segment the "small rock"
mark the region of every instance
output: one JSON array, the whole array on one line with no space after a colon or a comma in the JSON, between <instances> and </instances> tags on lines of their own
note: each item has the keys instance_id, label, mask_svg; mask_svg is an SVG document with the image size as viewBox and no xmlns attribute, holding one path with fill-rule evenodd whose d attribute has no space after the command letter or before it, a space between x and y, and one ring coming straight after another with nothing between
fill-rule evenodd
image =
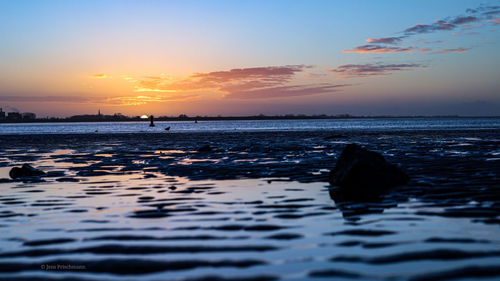
<instances>
[{"instance_id":1,"label":"small rock","mask_svg":"<svg viewBox=\"0 0 500 281\"><path fill-rule=\"evenodd\" d=\"M60 177L62 178L57 178L56 181L61 182L79 182L80 180L75 178L69 177Z\"/></svg>"},{"instance_id":2,"label":"small rock","mask_svg":"<svg viewBox=\"0 0 500 281\"><path fill-rule=\"evenodd\" d=\"M63 171L48 171L50 172L46 172L46 177L63 177L65 176L65 172Z\"/></svg>"},{"instance_id":3,"label":"small rock","mask_svg":"<svg viewBox=\"0 0 500 281\"><path fill-rule=\"evenodd\" d=\"M23 172L22 168L18 167L14 167L10 170L9 175L12 179L15 179L20 177L23 177Z\"/></svg>"},{"instance_id":4,"label":"small rock","mask_svg":"<svg viewBox=\"0 0 500 281\"><path fill-rule=\"evenodd\" d=\"M9 176L14 179L24 177L32 177L41 176L45 175L45 172L35 168L28 164L24 164L21 168L17 167L13 167L9 172Z\"/></svg>"},{"instance_id":5,"label":"small rock","mask_svg":"<svg viewBox=\"0 0 500 281\"><path fill-rule=\"evenodd\" d=\"M335 167L329 174L329 180L330 184L340 187L344 192L355 193L359 193L378 194L391 188L408 182L409 178L405 173L396 166L387 162L381 154L376 152L367 150L355 144L348 144L340 155Z\"/></svg>"},{"instance_id":6,"label":"small rock","mask_svg":"<svg viewBox=\"0 0 500 281\"><path fill-rule=\"evenodd\" d=\"M210 145L205 145L203 146L199 148L198 147L198 152L210 152L212 149Z\"/></svg>"}]
</instances>

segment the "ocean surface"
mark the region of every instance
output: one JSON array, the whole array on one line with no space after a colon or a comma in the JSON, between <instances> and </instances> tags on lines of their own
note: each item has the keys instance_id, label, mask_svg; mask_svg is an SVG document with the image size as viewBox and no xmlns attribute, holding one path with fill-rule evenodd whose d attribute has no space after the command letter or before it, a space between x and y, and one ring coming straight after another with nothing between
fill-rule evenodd
<instances>
[{"instance_id":1,"label":"ocean surface","mask_svg":"<svg viewBox=\"0 0 500 281\"><path fill-rule=\"evenodd\" d=\"M493 129L500 128L500 118L376 118L372 119L324 119L302 120L256 120L234 121L200 121L196 123L192 121L157 121L155 127L149 127L149 121L139 122L93 122L71 123L12 123L0 124L0 134L54 134L77 133L139 133L150 132L165 133L165 128L170 127L170 132L194 132L213 131L217 132L232 131L262 131L285 130L343 130L348 131L365 130L376 131L426 130L430 129L437 130L462 129Z\"/></svg>"}]
</instances>

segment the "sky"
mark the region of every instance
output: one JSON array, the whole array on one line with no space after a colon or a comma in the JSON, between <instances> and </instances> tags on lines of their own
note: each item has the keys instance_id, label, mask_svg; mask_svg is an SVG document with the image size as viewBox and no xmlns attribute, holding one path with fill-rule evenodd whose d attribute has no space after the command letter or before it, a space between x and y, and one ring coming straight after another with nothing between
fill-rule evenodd
<instances>
[{"instance_id":1,"label":"sky","mask_svg":"<svg viewBox=\"0 0 500 281\"><path fill-rule=\"evenodd\" d=\"M280 115L284 114L431 115L500 116L500 1L441 0L437 1L316 1L312 0L190 1L143 1L0 0L0 106L5 111L35 112L39 117L51 116L62 117L80 114L96 114L98 110L105 114L176 116L180 114L207 116Z\"/></svg>"}]
</instances>

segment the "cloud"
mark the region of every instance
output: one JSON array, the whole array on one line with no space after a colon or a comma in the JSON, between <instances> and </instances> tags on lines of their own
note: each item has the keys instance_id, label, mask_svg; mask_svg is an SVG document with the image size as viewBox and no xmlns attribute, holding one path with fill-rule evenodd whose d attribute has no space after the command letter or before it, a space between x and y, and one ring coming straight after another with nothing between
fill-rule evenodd
<instances>
[{"instance_id":1,"label":"cloud","mask_svg":"<svg viewBox=\"0 0 500 281\"><path fill-rule=\"evenodd\" d=\"M465 24L468 23L480 21L479 20L477 17L471 16L457 16L452 22L452 24L457 25Z\"/></svg>"},{"instance_id":2,"label":"cloud","mask_svg":"<svg viewBox=\"0 0 500 281\"><path fill-rule=\"evenodd\" d=\"M360 78L374 76L389 75L396 71L410 70L415 68L424 67L420 64L387 64L377 63L375 64L353 64L339 65L336 69L328 70L328 72L334 73L346 78Z\"/></svg>"},{"instance_id":3,"label":"cloud","mask_svg":"<svg viewBox=\"0 0 500 281\"><path fill-rule=\"evenodd\" d=\"M500 10L496 10L494 11L484 12L486 13L482 14L488 18L492 18L492 17L497 15L500 14Z\"/></svg>"},{"instance_id":4,"label":"cloud","mask_svg":"<svg viewBox=\"0 0 500 281\"><path fill-rule=\"evenodd\" d=\"M199 95L191 94L181 94L167 95L163 94L159 95L148 95L130 96L110 97L106 99L106 103L108 104L124 106L137 105L141 105L153 102L157 103L160 102L183 101L199 97Z\"/></svg>"},{"instance_id":5,"label":"cloud","mask_svg":"<svg viewBox=\"0 0 500 281\"><path fill-rule=\"evenodd\" d=\"M456 26L455 24L443 21L444 20L439 20L434 23L429 25L430 24L417 24L414 26L406 29L404 32L407 35L413 35L417 34L428 33L440 30L451 30L455 28Z\"/></svg>"},{"instance_id":6,"label":"cloud","mask_svg":"<svg viewBox=\"0 0 500 281\"><path fill-rule=\"evenodd\" d=\"M457 32L459 33L452 33L453 36L457 36L470 35L478 35L481 33L477 32L469 32L463 33Z\"/></svg>"},{"instance_id":7,"label":"cloud","mask_svg":"<svg viewBox=\"0 0 500 281\"><path fill-rule=\"evenodd\" d=\"M82 95L78 96L52 95L38 96L23 95L11 96L0 96L0 102L29 103L40 103L73 104L95 104L113 106L140 105L152 102L163 102L187 100L198 97L198 95L192 94L157 94L153 95L120 96L109 97L87 96Z\"/></svg>"},{"instance_id":8,"label":"cloud","mask_svg":"<svg viewBox=\"0 0 500 281\"><path fill-rule=\"evenodd\" d=\"M489 18L497 14L500 14L500 6L490 6L482 5L475 9L467 9L466 12L470 14L479 14L484 17Z\"/></svg>"},{"instance_id":9,"label":"cloud","mask_svg":"<svg viewBox=\"0 0 500 281\"><path fill-rule=\"evenodd\" d=\"M318 85L289 85L299 72L308 77L313 78L317 78L325 75L325 73L317 74L305 72L305 70L312 68L312 66L302 65L288 65L286 66L277 66L246 68L240 68L223 71L218 71L193 74L185 78L180 79L176 79L152 76L143 78L137 82L136 89L137 92L189 93L201 91L224 94L223 98L236 99L266 99L271 98L301 96L326 93L337 91L339 87L346 85L316 84ZM135 100L130 100L131 103L135 103ZM138 105L142 101L137 101Z\"/></svg>"},{"instance_id":10,"label":"cloud","mask_svg":"<svg viewBox=\"0 0 500 281\"><path fill-rule=\"evenodd\" d=\"M497 18L488 20L490 22L494 23L495 25L500 24L500 18Z\"/></svg>"},{"instance_id":11,"label":"cloud","mask_svg":"<svg viewBox=\"0 0 500 281\"><path fill-rule=\"evenodd\" d=\"M168 79L160 77L148 77L139 81L136 87L136 91L141 92L173 92L196 91L201 91L206 90L227 93L227 92L249 90L259 88L278 86L285 84L292 80L296 73L303 72L304 69L311 68L311 66L301 65L290 65L286 66L275 66L233 69L226 71L219 71L203 73L196 73L183 79Z\"/></svg>"},{"instance_id":12,"label":"cloud","mask_svg":"<svg viewBox=\"0 0 500 281\"><path fill-rule=\"evenodd\" d=\"M396 44L400 42L404 37L405 36L401 36L399 37L395 37L377 38L370 38L366 40L366 42L374 44L380 43L389 44Z\"/></svg>"},{"instance_id":13,"label":"cloud","mask_svg":"<svg viewBox=\"0 0 500 281\"><path fill-rule=\"evenodd\" d=\"M402 31L403 36L399 36L376 38L370 38L366 40L370 44L356 47L352 49L343 50L344 53L399 53L403 52L410 53L414 50L427 50L416 47L400 47L375 45L378 44L383 44L398 45L405 39L414 35L430 33L440 31L451 31L459 27L462 29L468 29L481 27L482 24L471 25L472 23L487 20L496 24L498 24L498 18L493 19L495 15L500 14L500 6L492 6L480 5L478 8L465 10L468 15L461 15L453 17L448 17L444 19L440 19L428 24L417 24ZM467 35L473 35L471 33Z\"/></svg>"},{"instance_id":14,"label":"cloud","mask_svg":"<svg viewBox=\"0 0 500 281\"><path fill-rule=\"evenodd\" d=\"M444 43L447 41L441 40L437 40L431 41L423 39L422 39L418 41L419 43L430 44L439 44Z\"/></svg>"},{"instance_id":15,"label":"cloud","mask_svg":"<svg viewBox=\"0 0 500 281\"><path fill-rule=\"evenodd\" d=\"M233 99L259 99L282 98L298 96L306 96L320 94L331 93L340 91L344 87L351 86L351 84L342 84L336 85L324 84L319 85L299 85L277 87L254 90L235 92L227 94L224 98Z\"/></svg>"},{"instance_id":16,"label":"cloud","mask_svg":"<svg viewBox=\"0 0 500 281\"><path fill-rule=\"evenodd\" d=\"M469 51L469 49L461 48L456 48L454 49L444 49L436 52L430 53L433 54L437 54L454 53L464 53Z\"/></svg>"},{"instance_id":17,"label":"cloud","mask_svg":"<svg viewBox=\"0 0 500 281\"><path fill-rule=\"evenodd\" d=\"M91 101L91 98L80 96L60 96L56 95L36 96L31 96L17 95L15 96L0 96L0 102L28 102L57 103L61 102L68 103L86 103Z\"/></svg>"},{"instance_id":18,"label":"cloud","mask_svg":"<svg viewBox=\"0 0 500 281\"><path fill-rule=\"evenodd\" d=\"M409 53L413 52L413 48L407 47L409 48L394 47L382 46L370 44L368 45L362 45L350 50L344 50L341 52L348 53L400 53L402 52Z\"/></svg>"},{"instance_id":19,"label":"cloud","mask_svg":"<svg viewBox=\"0 0 500 281\"><path fill-rule=\"evenodd\" d=\"M462 25L466 25L475 22L479 22L483 20L491 18L492 16L500 13L500 6L486 6L482 5L475 9L467 9L465 13L474 14L474 16L468 15L467 16L461 15L452 18L437 20L431 24L418 24L412 27L408 28L404 30L404 34L408 36L417 34L428 33L445 30L452 30Z\"/></svg>"},{"instance_id":20,"label":"cloud","mask_svg":"<svg viewBox=\"0 0 500 281\"><path fill-rule=\"evenodd\" d=\"M325 76L328 74L322 73L312 73L306 72L308 73L304 73L305 76L309 78L320 78Z\"/></svg>"},{"instance_id":21,"label":"cloud","mask_svg":"<svg viewBox=\"0 0 500 281\"><path fill-rule=\"evenodd\" d=\"M427 48L418 48L416 49L420 52L424 52L423 53L431 51L433 49Z\"/></svg>"},{"instance_id":22,"label":"cloud","mask_svg":"<svg viewBox=\"0 0 500 281\"><path fill-rule=\"evenodd\" d=\"M107 78L107 75L105 74L94 74L89 76L91 77L89 78L99 79L103 79Z\"/></svg>"},{"instance_id":23,"label":"cloud","mask_svg":"<svg viewBox=\"0 0 500 281\"><path fill-rule=\"evenodd\" d=\"M292 65L288 66L280 66L260 67L237 69L232 69L228 71L220 71L204 73L196 73L190 77L195 79L198 78L207 81L220 82L224 82L245 79L257 79L261 78L280 81L287 80L297 72L301 72L304 68L308 68L308 66L300 65Z\"/></svg>"}]
</instances>

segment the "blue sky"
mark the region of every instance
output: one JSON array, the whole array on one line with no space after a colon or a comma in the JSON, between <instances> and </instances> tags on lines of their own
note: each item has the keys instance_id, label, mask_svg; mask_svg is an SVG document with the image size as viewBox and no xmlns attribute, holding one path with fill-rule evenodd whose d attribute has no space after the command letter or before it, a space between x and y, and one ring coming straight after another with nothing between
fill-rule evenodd
<instances>
[{"instance_id":1,"label":"blue sky","mask_svg":"<svg viewBox=\"0 0 500 281\"><path fill-rule=\"evenodd\" d=\"M393 114L425 115L446 114L473 115L500 115L499 54L498 50L500 1L80 1L22 1L0 1L0 106L35 112L40 115L63 116L96 111L99 107L107 113L176 115L182 113L193 115L302 114L344 114L370 115Z\"/></svg>"}]
</instances>

